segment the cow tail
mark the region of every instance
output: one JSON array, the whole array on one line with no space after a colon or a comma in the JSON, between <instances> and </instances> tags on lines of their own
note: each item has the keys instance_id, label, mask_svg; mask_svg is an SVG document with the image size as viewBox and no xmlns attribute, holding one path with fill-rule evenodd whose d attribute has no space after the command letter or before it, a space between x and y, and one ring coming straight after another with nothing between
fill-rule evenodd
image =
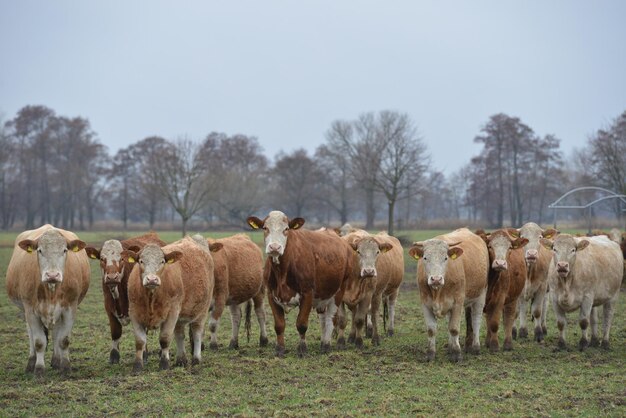
<instances>
[{"instance_id":1,"label":"cow tail","mask_svg":"<svg viewBox=\"0 0 626 418\"><path fill-rule=\"evenodd\" d=\"M388 298L386 297L384 298L383 299L383 327L385 334L387 330L387 329L386 325L388 317Z\"/></svg>"},{"instance_id":2,"label":"cow tail","mask_svg":"<svg viewBox=\"0 0 626 418\"><path fill-rule=\"evenodd\" d=\"M252 299L251 299L247 301L245 309L245 326L246 332L247 340L248 344L250 340L251 328L251 319L252 303Z\"/></svg>"}]
</instances>

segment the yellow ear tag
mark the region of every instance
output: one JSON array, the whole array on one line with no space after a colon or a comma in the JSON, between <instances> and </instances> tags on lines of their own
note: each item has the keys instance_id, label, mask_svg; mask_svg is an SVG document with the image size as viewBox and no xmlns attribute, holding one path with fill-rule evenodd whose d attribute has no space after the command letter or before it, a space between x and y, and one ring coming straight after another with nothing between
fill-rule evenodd
<instances>
[{"instance_id":1,"label":"yellow ear tag","mask_svg":"<svg viewBox=\"0 0 626 418\"><path fill-rule=\"evenodd\" d=\"M132 257L128 257L128 263L135 263L135 259Z\"/></svg>"},{"instance_id":2,"label":"yellow ear tag","mask_svg":"<svg viewBox=\"0 0 626 418\"><path fill-rule=\"evenodd\" d=\"M29 253L32 253L33 252L33 248L30 246L28 246L26 251Z\"/></svg>"},{"instance_id":3,"label":"yellow ear tag","mask_svg":"<svg viewBox=\"0 0 626 418\"><path fill-rule=\"evenodd\" d=\"M416 260L419 260L420 258L420 256L416 254L414 256L413 254L413 258Z\"/></svg>"},{"instance_id":4,"label":"yellow ear tag","mask_svg":"<svg viewBox=\"0 0 626 418\"><path fill-rule=\"evenodd\" d=\"M78 246L74 246L72 250L73 252L77 252L81 250L80 249Z\"/></svg>"},{"instance_id":5,"label":"yellow ear tag","mask_svg":"<svg viewBox=\"0 0 626 418\"><path fill-rule=\"evenodd\" d=\"M250 220L249 225L254 229L258 229L259 227L255 222L251 221Z\"/></svg>"},{"instance_id":6,"label":"yellow ear tag","mask_svg":"<svg viewBox=\"0 0 626 418\"><path fill-rule=\"evenodd\" d=\"M167 264L171 264L174 263L174 259L168 259L167 262Z\"/></svg>"},{"instance_id":7,"label":"yellow ear tag","mask_svg":"<svg viewBox=\"0 0 626 418\"><path fill-rule=\"evenodd\" d=\"M458 254L454 253L449 257L453 260L455 260L457 257L457 255Z\"/></svg>"},{"instance_id":8,"label":"yellow ear tag","mask_svg":"<svg viewBox=\"0 0 626 418\"><path fill-rule=\"evenodd\" d=\"M96 259L96 258L95 254L90 254L90 258L92 259Z\"/></svg>"}]
</instances>

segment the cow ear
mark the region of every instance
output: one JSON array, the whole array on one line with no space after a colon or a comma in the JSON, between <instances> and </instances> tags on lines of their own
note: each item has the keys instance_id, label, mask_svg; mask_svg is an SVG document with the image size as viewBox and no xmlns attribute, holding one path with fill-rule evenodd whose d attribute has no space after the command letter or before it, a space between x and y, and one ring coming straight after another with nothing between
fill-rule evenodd
<instances>
[{"instance_id":1,"label":"cow ear","mask_svg":"<svg viewBox=\"0 0 626 418\"><path fill-rule=\"evenodd\" d=\"M509 235L513 238L518 238L520 235L519 230L514 228L507 228L506 230Z\"/></svg>"},{"instance_id":2,"label":"cow ear","mask_svg":"<svg viewBox=\"0 0 626 418\"><path fill-rule=\"evenodd\" d=\"M379 250L383 253L385 253L389 251L393 248L393 245L389 243L383 243L379 245Z\"/></svg>"},{"instance_id":3,"label":"cow ear","mask_svg":"<svg viewBox=\"0 0 626 418\"><path fill-rule=\"evenodd\" d=\"M341 232L340 228L333 228L333 230L337 235L341 236Z\"/></svg>"},{"instance_id":4,"label":"cow ear","mask_svg":"<svg viewBox=\"0 0 626 418\"><path fill-rule=\"evenodd\" d=\"M457 259L459 257L463 254L463 249L459 247L452 247L454 248L449 248L448 252L448 256L453 260Z\"/></svg>"},{"instance_id":5,"label":"cow ear","mask_svg":"<svg viewBox=\"0 0 626 418\"><path fill-rule=\"evenodd\" d=\"M511 248L513 249L517 249L523 247L529 242L528 239L520 237L518 237L518 238L512 241L511 242Z\"/></svg>"},{"instance_id":6,"label":"cow ear","mask_svg":"<svg viewBox=\"0 0 626 418\"><path fill-rule=\"evenodd\" d=\"M127 249L136 253L138 253L142 250L141 249L140 247L136 245L133 245L131 246Z\"/></svg>"},{"instance_id":7,"label":"cow ear","mask_svg":"<svg viewBox=\"0 0 626 418\"><path fill-rule=\"evenodd\" d=\"M133 264L137 262L138 256L134 251L130 250L123 250L121 253L121 259L130 264Z\"/></svg>"},{"instance_id":8,"label":"cow ear","mask_svg":"<svg viewBox=\"0 0 626 418\"><path fill-rule=\"evenodd\" d=\"M552 228L547 228L549 229L544 230L542 234L543 238L550 239L552 239L556 234L557 236L558 232L556 229Z\"/></svg>"},{"instance_id":9,"label":"cow ear","mask_svg":"<svg viewBox=\"0 0 626 418\"><path fill-rule=\"evenodd\" d=\"M165 255L165 260L167 264L172 264L179 260L182 257L182 253L179 251L173 251Z\"/></svg>"},{"instance_id":10,"label":"cow ear","mask_svg":"<svg viewBox=\"0 0 626 418\"><path fill-rule=\"evenodd\" d=\"M409 250L409 255L415 259L418 260L423 257L423 246L414 244Z\"/></svg>"},{"instance_id":11,"label":"cow ear","mask_svg":"<svg viewBox=\"0 0 626 418\"><path fill-rule=\"evenodd\" d=\"M260 220L259 218L254 216L251 216L247 218L247 221L248 225L254 229L259 229L263 227L264 225L264 221Z\"/></svg>"},{"instance_id":12,"label":"cow ear","mask_svg":"<svg viewBox=\"0 0 626 418\"><path fill-rule=\"evenodd\" d=\"M209 244L209 248L211 252L217 252L223 249L223 244L221 243L217 243L211 243Z\"/></svg>"},{"instance_id":13,"label":"cow ear","mask_svg":"<svg viewBox=\"0 0 626 418\"><path fill-rule=\"evenodd\" d=\"M18 243L18 246L28 253L32 253L33 251L37 250L38 246L38 242L34 240L32 240L26 239L28 240L23 240Z\"/></svg>"},{"instance_id":14,"label":"cow ear","mask_svg":"<svg viewBox=\"0 0 626 418\"><path fill-rule=\"evenodd\" d=\"M358 250L358 246L359 242L358 243L355 239L355 241L349 242L349 244L354 251L356 252Z\"/></svg>"},{"instance_id":15,"label":"cow ear","mask_svg":"<svg viewBox=\"0 0 626 418\"><path fill-rule=\"evenodd\" d=\"M94 247L88 246L84 248L89 258L96 260L98 260L100 257L100 250L99 250Z\"/></svg>"},{"instance_id":16,"label":"cow ear","mask_svg":"<svg viewBox=\"0 0 626 418\"><path fill-rule=\"evenodd\" d=\"M588 247L588 245L591 243L587 240L581 240L577 245L576 249L577 251L581 251Z\"/></svg>"},{"instance_id":17,"label":"cow ear","mask_svg":"<svg viewBox=\"0 0 626 418\"><path fill-rule=\"evenodd\" d=\"M541 245L547 249L550 250L552 250L553 246L553 242L550 240L545 238L541 238L540 241Z\"/></svg>"},{"instance_id":18,"label":"cow ear","mask_svg":"<svg viewBox=\"0 0 626 418\"><path fill-rule=\"evenodd\" d=\"M80 240L73 240L67 243L67 249L72 251L74 252L78 252L85 248L86 247L86 243L84 241Z\"/></svg>"},{"instance_id":19,"label":"cow ear","mask_svg":"<svg viewBox=\"0 0 626 418\"><path fill-rule=\"evenodd\" d=\"M304 225L305 221L303 218L299 217L296 218L292 219L289 223L289 228L292 229L298 229Z\"/></svg>"}]
</instances>

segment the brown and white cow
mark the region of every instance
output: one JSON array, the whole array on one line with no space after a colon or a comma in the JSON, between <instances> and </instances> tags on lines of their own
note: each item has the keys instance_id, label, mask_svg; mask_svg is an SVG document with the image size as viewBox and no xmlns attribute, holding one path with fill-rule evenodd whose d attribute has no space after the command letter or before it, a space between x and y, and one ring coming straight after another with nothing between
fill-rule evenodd
<instances>
[{"instance_id":1,"label":"brown and white cow","mask_svg":"<svg viewBox=\"0 0 626 418\"><path fill-rule=\"evenodd\" d=\"M330 341L333 328L333 319L343 297L345 283L352 271L353 256L351 247L333 231L326 230L318 231L302 230L305 219L299 218L289 220L283 212L272 210L264 220L251 216L246 220L253 229L264 229L265 251L268 257L264 267L264 281L268 291L268 300L273 313L277 341L276 352L278 356L284 356L285 348L284 336L285 322L285 313L294 307L300 306L296 324L300 337L298 348L298 355L303 356L307 350L305 335L308 327L308 319L311 309L315 308L319 315L321 326L321 352L330 351Z\"/></svg>"},{"instance_id":2,"label":"brown and white cow","mask_svg":"<svg viewBox=\"0 0 626 418\"><path fill-rule=\"evenodd\" d=\"M119 347L123 326L129 325L128 279L134 265L126 263L122 257L122 250L132 250L138 253L146 244L166 245L154 231L143 235L129 238L123 241L113 240L106 240L100 249L90 246L84 247L87 254L92 260L99 260L102 273L102 286L105 310L108 318L112 342L109 360L111 364L119 363L120 356Z\"/></svg>"},{"instance_id":3,"label":"brown and white cow","mask_svg":"<svg viewBox=\"0 0 626 418\"><path fill-rule=\"evenodd\" d=\"M581 351L590 345L594 346L599 345L597 307L603 306L603 332L602 347L609 348L609 336L615 305L619 296L619 291L624 269L623 258L618 245L605 236L598 236L586 238L579 238L566 234L560 234L553 241L542 239L542 244L553 251L553 255L548 275L550 289L559 332L558 348L562 349L566 348L565 335L567 321L566 313L580 309L579 322L582 333L579 345ZM588 337L588 328L591 324L591 342Z\"/></svg>"},{"instance_id":4,"label":"brown and white cow","mask_svg":"<svg viewBox=\"0 0 626 418\"><path fill-rule=\"evenodd\" d=\"M488 288L484 310L486 317L487 325L486 346L492 351L499 350L498 331L501 317L504 321L505 334L503 350L512 350L512 330L517 311L518 300L526 283L527 270L523 247L529 241L525 238L511 238L509 232L518 232L513 229L509 230L501 229L488 234L477 232L486 243L489 253L490 267L488 281Z\"/></svg>"},{"instance_id":5,"label":"brown and white cow","mask_svg":"<svg viewBox=\"0 0 626 418\"><path fill-rule=\"evenodd\" d=\"M426 360L432 361L435 357L437 320L447 315L449 335L448 349L451 361L461 361L461 350L459 342L460 323L463 309L466 308L466 317L472 317L467 326L465 348L466 352L478 353L480 349L479 332L487 289L487 282L489 266L489 254L484 240L465 227L420 243L416 241L408 252L416 260L422 260L418 264L417 279L423 311L427 327L429 344Z\"/></svg>"},{"instance_id":6,"label":"brown and white cow","mask_svg":"<svg viewBox=\"0 0 626 418\"><path fill-rule=\"evenodd\" d=\"M245 234L238 234L233 236L215 240L209 238L208 242L211 248L215 269L214 304L209 317L210 347L214 349L218 348L217 339L217 326L225 306L229 307L231 315L232 334L229 348L238 348L238 335L242 315L240 304L248 301L246 308L246 329L249 329L251 304L250 299L254 302L255 313L260 327L260 346L266 346L268 342L265 320L263 274L263 255L259 247ZM221 250L215 252L215 246L222 246Z\"/></svg>"},{"instance_id":7,"label":"brown and white cow","mask_svg":"<svg viewBox=\"0 0 626 418\"><path fill-rule=\"evenodd\" d=\"M26 372L33 372L40 377L45 372L44 355L48 341L48 331L51 327L54 344L51 366L65 373L70 371L69 349L71 332L76 316L77 308L88 290L90 278L89 260L83 249L86 245L72 232L56 228L48 224L37 229L25 231L17 236L6 276L7 293L12 302L16 304L25 315L30 346Z\"/></svg>"},{"instance_id":8,"label":"brown and white cow","mask_svg":"<svg viewBox=\"0 0 626 418\"><path fill-rule=\"evenodd\" d=\"M404 271L403 249L399 241L383 232L373 236L362 230L357 230L343 237L350 245L354 251L354 262L353 273L347 282L343 300L352 312L352 327L348 340L355 343L357 347L362 347L363 341L361 333L367 319L371 321L372 331L372 345L379 345L380 341L377 325L378 310L383 299L388 306L389 312L389 335L393 335L395 318L395 304ZM346 323L342 304L338 316L338 346L345 346L345 339L344 334Z\"/></svg>"},{"instance_id":9,"label":"brown and white cow","mask_svg":"<svg viewBox=\"0 0 626 418\"><path fill-rule=\"evenodd\" d=\"M175 334L177 348L176 365L186 365L187 361L184 344L184 327L189 324L193 342L193 354L192 365L198 364L201 359L201 341L214 287L214 269L212 257L207 248L200 245L188 236L183 239L163 247L153 244L147 245L137 254L131 250L123 250L122 255L128 263L138 262L138 266L132 270L128 283L129 311L135 337L136 351L134 371L139 373L143 368L143 354L145 350L147 331L153 329L160 329L159 339L161 351L160 369L169 369L169 345Z\"/></svg>"},{"instance_id":10,"label":"brown and white cow","mask_svg":"<svg viewBox=\"0 0 626 418\"><path fill-rule=\"evenodd\" d=\"M538 342L542 342L547 332L547 325L548 283L547 277L552 253L539 243L542 238L553 239L559 232L552 228L543 229L535 223L530 222L517 229L509 229L508 231L513 238L521 237L529 241L524 247L527 272L526 283L518 301L519 332L513 329L514 339L518 334L520 338L526 338L528 334L527 325L528 303L531 303L531 314L534 321L534 339Z\"/></svg>"}]
</instances>

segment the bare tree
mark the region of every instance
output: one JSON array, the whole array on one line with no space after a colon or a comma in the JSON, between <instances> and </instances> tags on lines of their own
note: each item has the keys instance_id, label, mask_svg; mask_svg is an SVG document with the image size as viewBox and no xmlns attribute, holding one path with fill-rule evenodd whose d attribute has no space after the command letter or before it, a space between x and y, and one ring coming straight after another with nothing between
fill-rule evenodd
<instances>
[{"instance_id":1,"label":"bare tree","mask_svg":"<svg viewBox=\"0 0 626 418\"><path fill-rule=\"evenodd\" d=\"M289 154L281 153L277 155L275 164L270 174L276 190L271 193L275 198L273 204L283 208L294 217L304 216L304 211L308 204L315 200L317 178L318 178L318 169L313 159L309 157L304 149L299 149Z\"/></svg>"}]
</instances>

